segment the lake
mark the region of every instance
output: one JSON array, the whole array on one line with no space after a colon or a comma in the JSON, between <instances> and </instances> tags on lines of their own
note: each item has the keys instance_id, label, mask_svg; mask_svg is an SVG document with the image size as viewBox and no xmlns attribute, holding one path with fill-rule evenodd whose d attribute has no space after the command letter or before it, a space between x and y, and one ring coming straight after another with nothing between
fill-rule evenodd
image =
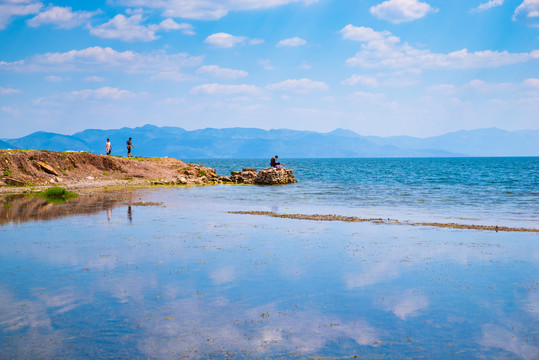
<instances>
[{"instance_id":1,"label":"lake","mask_svg":"<svg viewBox=\"0 0 539 360\"><path fill-rule=\"evenodd\" d=\"M348 216L393 218L402 221L435 221L520 227L526 229L538 229L538 158L463 159L282 159L295 173L299 183L281 186L220 185L196 187L174 187L88 193L62 204L49 204L41 199L17 196L1 198L0 221L0 359L99 359L206 359L371 358L392 359L415 358L442 359L539 359L539 233L452 229L396 223L317 221L235 214L230 211L269 211L280 214L335 214ZM222 175L246 167L266 167L264 160L199 160Z\"/></svg>"}]
</instances>

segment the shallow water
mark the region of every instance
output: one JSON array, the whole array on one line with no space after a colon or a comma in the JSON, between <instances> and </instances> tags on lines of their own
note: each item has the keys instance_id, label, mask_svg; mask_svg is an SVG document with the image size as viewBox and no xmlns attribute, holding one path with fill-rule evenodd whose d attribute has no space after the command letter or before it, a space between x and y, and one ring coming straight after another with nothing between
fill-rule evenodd
<instances>
[{"instance_id":1,"label":"shallow water","mask_svg":"<svg viewBox=\"0 0 539 360\"><path fill-rule=\"evenodd\" d=\"M0 358L15 359L33 358L78 359L112 358L125 359L255 358L270 359L323 357L333 359L353 357L395 359L422 357L430 359L539 359L539 239L536 233L508 233L364 223L320 222L231 214L230 210L273 210L285 212L302 204L285 202L288 187L212 186L142 190L121 195L122 201L79 214L34 221L10 222L0 226ZM256 189L272 191L271 198L243 196L257 193ZM154 203L159 206L137 206Z\"/></svg>"},{"instance_id":2,"label":"shallow water","mask_svg":"<svg viewBox=\"0 0 539 360\"><path fill-rule=\"evenodd\" d=\"M216 191L215 197L253 199L263 204L271 203L280 208L286 207L297 212L309 212L332 213L363 217L389 217L404 221L436 221L539 228L539 158L408 158L358 159L282 159L294 172L298 183L281 188L261 189L257 187L247 187L241 191L231 188ZM229 175L231 171L243 168L264 168L268 166L266 160L230 159L220 160L192 160L216 169L219 175Z\"/></svg>"}]
</instances>

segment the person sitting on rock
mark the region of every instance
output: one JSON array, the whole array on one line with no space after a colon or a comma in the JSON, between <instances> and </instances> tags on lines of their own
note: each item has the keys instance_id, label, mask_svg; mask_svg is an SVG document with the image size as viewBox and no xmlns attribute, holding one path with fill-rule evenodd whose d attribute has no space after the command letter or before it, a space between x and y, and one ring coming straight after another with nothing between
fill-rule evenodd
<instances>
[{"instance_id":1,"label":"person sitting on rock","mask_svg":"<svg viewBox=\"0 0 539 360\"><path fill-rule=\"evenodd\" d=\"M278 160L278 156L276 154L275 156L271 158L270 162L270 166L272 167L279 168L281 167L281 164L276 160Z\"/></svg>"}]
</instances>

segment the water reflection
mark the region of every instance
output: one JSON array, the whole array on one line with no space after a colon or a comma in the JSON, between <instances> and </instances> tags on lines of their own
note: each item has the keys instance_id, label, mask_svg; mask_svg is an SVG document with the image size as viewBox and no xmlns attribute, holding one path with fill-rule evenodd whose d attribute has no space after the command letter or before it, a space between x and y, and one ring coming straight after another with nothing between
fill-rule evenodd
<instances>
[{"instance_id":1,"label":"water reflection","mask_svg":"<svg viewBox=\"0 0 539 360\"><path fill-rule=\"evenodd\" d=\"M205 189L141 192L144 200L164 202L166 206L136 206L136 222L129 206L80 217L0 227L0 358L150 358L154 359L201 358L350 358L479 358L538 359L539 344L536 338L539 302L539 249L537 235L407 227L358 223L316 222L228 214L236 205L189 197L190 191L199 193Z\"/></svg>"},{"instance_id":2,"label":"water reflection","mask_svg":"<svg viewBox=\"0 0 539 360\"><path fill-rule=\"evenodd\" d=\"M8 223L19 223L28 221L47 220L58 218L70 215L97 213L107 209L107 215L110 221L111 212L112 208L119 205L121 201L109 197L95 196L80 196L76 198L69 199L62 203L52 203L43 198L31 196L19 195L15 196L0 196L0 225Z\"/></svg>"}]
</instances>

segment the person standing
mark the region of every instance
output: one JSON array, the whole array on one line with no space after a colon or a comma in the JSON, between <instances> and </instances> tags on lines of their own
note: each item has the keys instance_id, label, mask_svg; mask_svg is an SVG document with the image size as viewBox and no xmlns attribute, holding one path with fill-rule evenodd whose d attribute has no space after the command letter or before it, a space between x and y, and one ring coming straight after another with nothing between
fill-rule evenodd
<instances>
[{"instance_id":1,"label":"person standing","mask_svg":"<svg viewBox=\"0 0 539 360\"><path fill-rule=\"evenodd\" d=\"M110 139L107 139L106 146L106 155L110 155L111 153L112 147L110 141Z\"/></svg>"},{"instance_id":2,"label":"person standing","mask_svg":"<svg viewBox=\"0 0 539 360\"><path fill-rule=\"evenodd\" d=\"M132 143L132 138L130 137L127 142L126 144L127 146L127 157L132 157L131 150L132 146L133 148L135 147Z\"/></svg>"}]
</instances>

